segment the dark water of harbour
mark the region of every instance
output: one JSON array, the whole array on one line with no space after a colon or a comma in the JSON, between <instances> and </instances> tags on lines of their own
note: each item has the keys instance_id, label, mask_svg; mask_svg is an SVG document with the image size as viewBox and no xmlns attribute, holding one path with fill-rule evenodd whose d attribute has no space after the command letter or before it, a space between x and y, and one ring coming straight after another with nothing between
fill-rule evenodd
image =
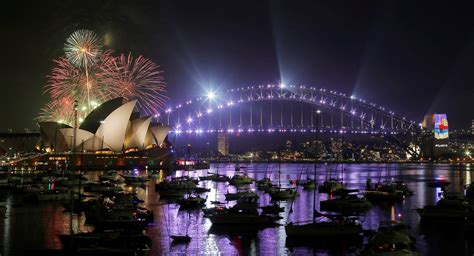
<instances>
[{"instance_id":1,"label":"dark water of harbour","mask_svg":"<svg viewBox=\"0 0 474 256\"><path fill-rule=\"evenodd\" d=\"M239 229L215 230L208 219L204 218L202 212L197 210L191 212L179 210L179 205L161 200L154 190L154 181L150 181L146 188L128 187L136 190L139 196L145 200L146 207L154 211L156 221L148 227L147 233L154 241L149 255L338 255L355 254L349 246L340 245L329 248L320 248L311 246L287 247L284 226L256 231ZM449 190L461 192L464 185L471 183L472 170L470 166L433 165L429 164L344 164L344 182L351 188L364 189L367 178L371 177L373 183L392 178L405 181L411 189L415 191L415 195L393 205L387 204L377 204L361 217L365 229L376 229L381 221L402 220L411 227L411 232L416 238L417 249L425 255L474 255L474 239L466 239L460 231L455 229L427 231L419 226L419 215L413 210L428 204L434 204L439 198L440 189L427 187L426 182L442 176L451 182ZM26 249L58 249L62 246L56 234L69 233L69 213L64 213L60 204L50 203L42 203L38 205L18 204L17 197L9 196L8 207L0 212L0 255L22 255ZM288 216L290 202L282 202L281 206L285 206L285 213L280 214L283 218L280 223L303 221L311 219L313 204L313 192L300 189L300 194L296 199L293 206L293 213ZM252 177L260 179L269 174L276 184L278 178L278 164L242 164L242 171ZM224 183L214 183L210 181L202 181L199 186L210 188L207 203L209 208L213 206L209 203L216 200L224 202L226 191L233 192L237 189ZM288 178L294 179L300 174L302 169L308 168L311 175L313 166L302 164L281 164L281 185L289 186ZM318 168L318 179L321 183L330 176L341 178L341 165L328 165L320 164ZM187 232L193 239L188 245L173 245L170 240L170 234L185 234ZM234 175L235 164L211 164L211 171L215 172L219 166L219 174ZM93 228L84 226L84 216L73 216L73 230L89 231ZM269 204L270 196L259 192L261 205ZM207 171L190 171L189 175L194 177L205 175ZM97 178L100 172L88 172L87 177L92 180ZM320 201L328 197L324 194L318 196L316 209ZM175 176L187 174L179 170ZM256 189L253 185L248 189Z\"/></svg>"}]
</instances>

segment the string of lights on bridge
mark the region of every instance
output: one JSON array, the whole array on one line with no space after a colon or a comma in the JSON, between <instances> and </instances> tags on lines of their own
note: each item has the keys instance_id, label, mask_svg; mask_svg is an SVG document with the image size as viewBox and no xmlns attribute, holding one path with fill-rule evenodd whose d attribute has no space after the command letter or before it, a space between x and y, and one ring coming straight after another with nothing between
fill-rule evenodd
<instances>
[{"instance_id":1,"label":"string of lights on bridge","mask_svg":"<svg viewBox=\"0 0 474 256\"><path fill-rule=\"evenodd\" d=\"M206 96L197 97L196 99L187 100L184 104L178 104L173 107L169 107L164 111L168 116L168 125L171 113L197 102L201 102L205 101L209 103L208 107L204 109L188 115L185 119L185 123L189 126L197 119L201 118L206 114L209 116L218 110L229 109L238 104L246 102L254 102L264 100L288 100L304 102L332 108L353 116L361 121L361 128L363 122L369 123L372 127L376 124L372 114L371 121L365 121L367 113L361 111L358 116L357 106L352 108L352 102L358 102L358 104L363 104L365 108L377 111L383 113L381 122L383 122L383 115L392 117L392 129L393 127L393 119L395 118L400 121L400 125L403 129L403 121L411 126L407 128L418 128L413 121L407 121L405 117L397 116L395 112L390 110L386 111L386 107L378 106L374 103L368 103L364 100L356 97L352 95L348 96L343 93L321 88L280 84L281 85L266 85L243 87L229 90L225 93L232 94L253 91L246 97L242 98L242 94L237 100L230 97L223 97L219 100L219 95L214 91L208 91ZM266 132L270 133L275 132L315 132L319 129L295 129L277 128L269 127L266 129L261 128L255 129L252 127L243 130L240 126L237 130L231 127L224 129L186 129L180 121L178 115L178 121L174 126L173 132L177 134L183 133L194 134L212 133L217 132L239 133ZM397 134L397 131L376 131L359 129L355 130L341 129L320 129L319 132L340 133L369 134ZM308 99L304 93L303 95L303 90L307 90L317 93L323 93L342 98L351 102L351 108L348 110L347 103L341 102L340 106L337 106L337 100L328 101L328 97L323 97L317 98L313 96ZM267 95L263 95L262 90L278 90L278 94L274 95L272 91ZM261 93L254 96L252 92L260 89ZM296 90L301 90L301 95L292 92ZM381 123L380 128L385 130L385 124ZM225 101L219 103L216 101ZM159 118L159 115L154 116Z\"/></svg>"}]
</instances>

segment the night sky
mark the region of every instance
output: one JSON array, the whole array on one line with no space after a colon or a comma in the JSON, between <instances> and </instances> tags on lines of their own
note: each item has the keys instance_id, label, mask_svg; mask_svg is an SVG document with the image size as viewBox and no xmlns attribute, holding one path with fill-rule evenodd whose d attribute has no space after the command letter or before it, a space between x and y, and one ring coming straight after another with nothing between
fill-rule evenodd
<instances>
[{"instance_id":1,"label":"night sky","mask_svg":"<svg viewBox=\"0 0 474 256\"><path fill-rule=\"evenodd\" d=\"M222 90L235 87L283 82L328 88L356 96L387 107L418 122L426 112L447 113L451 128L466 128L473 117L474 86L474 17L471 6L460 3L399 1L309 1L208 1L127 1L87 0L79 1L59 0L55 1L12 1L14 6L3 9L1 20L2 38L1 43L3 57L0 102L1 131L11 128L17 131L36 127L34 119L40 109L49 99L41 93L54 59L63 55L63 45L68 35L77 29L90 29L109 39L106 45L117 53L130 51L136 55L142 54L162 66L168 86L168 96L174 101L200 95L208 88Z\"/></svg>"}]
</instances>

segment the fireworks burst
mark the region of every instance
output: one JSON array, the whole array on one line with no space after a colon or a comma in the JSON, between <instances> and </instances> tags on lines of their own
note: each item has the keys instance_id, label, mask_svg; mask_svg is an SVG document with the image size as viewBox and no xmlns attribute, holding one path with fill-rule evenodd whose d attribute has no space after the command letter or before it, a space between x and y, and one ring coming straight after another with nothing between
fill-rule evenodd
<instances>
[{"instance_id":1,"label":"fireworks burst","mask_svg":"<svg viewBox=\"0 0 474 256\"><path fill-rule=\"evenodd\" d=\"M135 58L130 54L127 55L121 54L120 56L103 66L103 82L114 86L110 87L115 97L122 97L128 100L138 99L138 110L151 115L156 114L159 109L163 107L166 99L163 92L166 92L166 85L163 77L158 65L157 65L148 59L141 56Z\"/></svg>"},{"instance_id":2,"label":"fireworks burst","mask_svg":"<svg viewBox=\"0 0 474 256\"><path fill-rule=\"evenodd\" d=\"M42 108L38 120L43 121L56 121L61 120L65 123L71 123L73 114L72 107L67 104L77 101L79 105L79 118L83 119L87 115L97 106L104 102L117 97L122 97L128 100L138 99L138 109L144 113L154 115L163 107L166 99L164 95L166 87L162 73L157 65L150 60L141 56L134 58L131 54L127 56L122 54L118 57L113 57L109 51L102 52L102 42L94 32L87 30L78 30L68 38L64 48L65 56L53 61L55 65L48 77L48 83L44 88L44 93L49 95L52 101Z\"/></svg>"},{"instance_id":3,"label":"fireworks burst","mask_svg":"<svg viewBox=\"0 0 474 256\"><path fill-rule=\"evenodd\" d=\"M44 87L44 91L50 95L52 99L57 99L70 98L73 100L77 100L80 104L84 104L88 103L87 87L94 87L94 90L91 90L90 99L92 103L97 102L103 102L114 97L108 85L101 82L100 78L101 66L107 65L108 62L113 62L113 58L107 50L101 57L97 64L90 70L88 79L85 73L79 68L74 65L66 58L60 58L54 61L56 66L52 71L51 75L48 76L49 80L47 85Z\"/></svg>"},{"instance_id":4,"label":"fireworks burst","mask_svg":"<svg viewBox=\"0 0 474 256\"><path fill-rule=\"evenodd\" d=\"M85 83L87 99L87 110L91 112L91 106L90 91L92 87L92 84L89 80L89 69L94 66L99 59L102 52L102 42L94 32L87 30L78 30L71 35L67 40L64 48L66 57L69 61L75 65L84 69L85 73Z\"/></svg>"},{"instance_id":5,"label":"fireworks burst","mask_svg":"<svg viewBox=\"0 0 474 256\"><path fill-rule=\"evenodd\" d=\"M81 67L86 69L90 66L96 63L99 59L102 52L102 42L99 38L93 31L87 30L79 30L76 31L68 37L64 47L65 54L67 59L72 63L78 67Z\"/></svg>"},{"instance_id":6,"label":"fireworks burst","mask_svg":"<svg viewBox=\"0 0 474 256\"><path fill-rule=\"evenodd\" d=\"M73 123L74 117L74 112L73 107L74 101L67 97L52 101L46 104L46 106L41 109L40 114L37 120L41 122L44 121L55 121L60 123L64 123L70 125Z\"/></svg>"}]
</instances>

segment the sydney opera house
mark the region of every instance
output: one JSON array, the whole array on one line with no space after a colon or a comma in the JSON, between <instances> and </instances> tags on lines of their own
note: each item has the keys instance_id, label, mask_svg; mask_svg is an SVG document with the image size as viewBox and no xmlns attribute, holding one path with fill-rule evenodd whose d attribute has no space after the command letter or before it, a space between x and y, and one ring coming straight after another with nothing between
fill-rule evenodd
<instances>
[{"instance_id":1,"label":"sydney opera house","mask_svg":"<svg viewBox=\"0 0 474 256\"><path fill-rule=\"evenodd\" d=\"M132 101L124 103L122 98L117 98L106 102L99 106L90 113L76 129L66 124L55 122L39 122L41 138L37 148L48 153L47 157L41 164L50 166L51 162L64 161L72 162L71 155L74 155L74 163L84 168L136 168L143 167L158 168L168 161L170 144L167 140L169 127L152 122L152 116L140 117L139 113L134 112L136 101Z\"/></svg>"}]
</instances>

